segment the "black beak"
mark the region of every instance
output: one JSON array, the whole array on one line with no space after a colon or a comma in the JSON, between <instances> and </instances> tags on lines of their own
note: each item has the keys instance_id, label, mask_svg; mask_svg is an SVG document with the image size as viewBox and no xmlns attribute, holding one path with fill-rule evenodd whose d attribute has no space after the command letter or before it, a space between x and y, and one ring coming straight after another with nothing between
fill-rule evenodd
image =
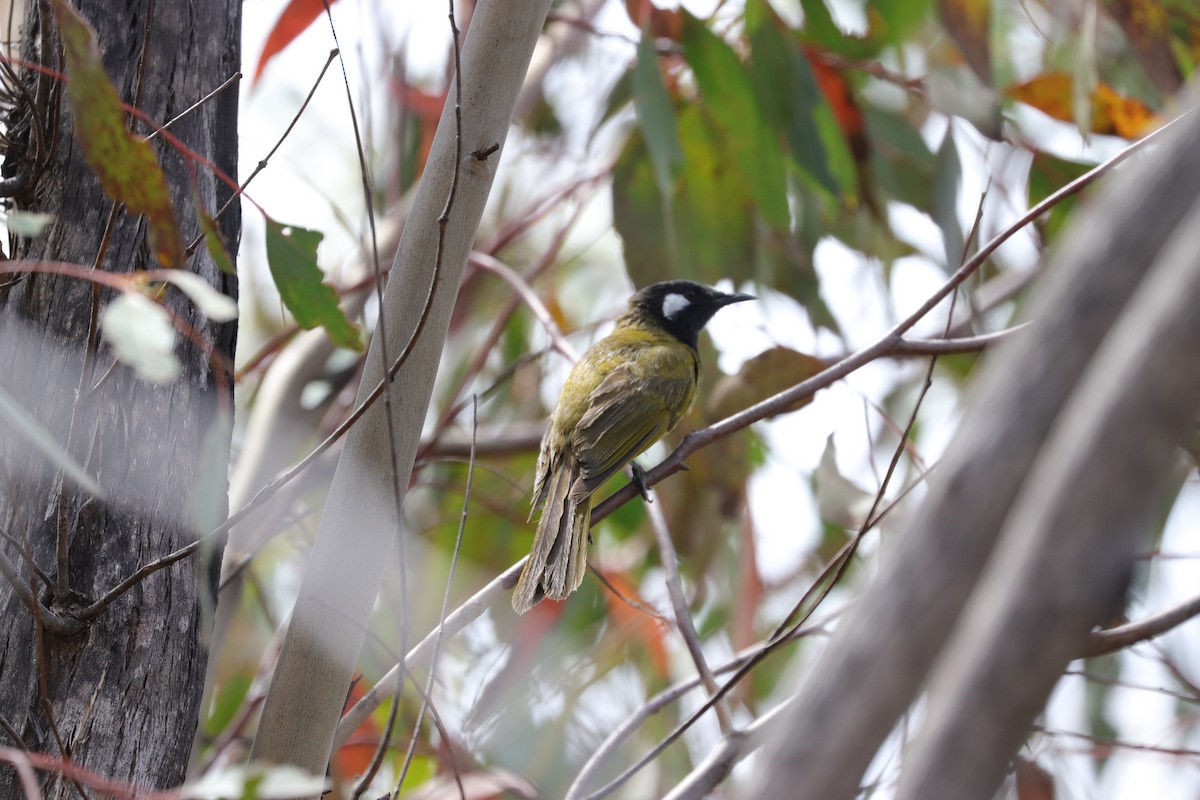
<instances>
[{"instance_id":1,"label":"black beak","mask_svg":"<svg viewBox=\"0 0 1200 800\"><path fill-rule=\"evenodd\" d=\"M733 293L729 294L722 294L714 299L715 305L719 308L736 303L751 300L757 300L755 296L744 293Z\"/></svg>"}]
</instances>

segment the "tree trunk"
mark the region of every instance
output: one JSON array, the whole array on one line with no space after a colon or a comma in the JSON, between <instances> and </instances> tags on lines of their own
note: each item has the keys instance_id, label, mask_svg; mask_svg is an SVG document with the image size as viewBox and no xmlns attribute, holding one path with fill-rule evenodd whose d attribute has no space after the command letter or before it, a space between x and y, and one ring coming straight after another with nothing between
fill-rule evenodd
<instances>
[{"instance_id":1,"label":"tree trunk","mask_svg":"<svg viewBox=\"0 0 1200 800\"><path fill-rule=\"evenodd\" d=\"M301 590L291 617L251 751L251 759L296 766L314 775L325 773L335 733L390 553L401 532L398 506L408 485L461 277L501 157L513 110L550 5L549 0L513 3L494 0L475 7L461 56L461 137L454 102L447 102L402 234L380 315L381 329L374 334L365 362L357 401L363 402L412 339L412 349L391 383L389 403L377 402L347 433ZM398 628L409 624L398 609ZM446 212L445 233L438 219Z\"/></svg>"},{"instance_id":2,"label":"tree trunk","mask_svg":"<svg viewBox=\"0 0 1200 800\"><path fill-rule=\"evenodd\" d=\"M1172 364L1154 360L1155 383L1125 368L1111 372L1141 403L1124 418L1087 406L1087 400L1133 402L1108 385L1106 397L1087 398L1101 384L1090 376L1115 361L1129 325L1142 334L1158 332L1164 311L1131 300L1150 290L1158 263L1178 259L1176 238L1195 224L1192 208L1200 194L1200 119L1194 112L1152 150L1113 174L1057 247L1025 315L1032 322L1023 337L992 353L977 377L955 437L930 481L930 493L895 537L896 547L869 588L856 602L772 731L760 773L747 798L853 798L876 751L924 688L929 697L916 743L906 747L901 797L991 797L991 791L904 794L919 786L929 790L929 764L974 780L996 780L1070 657L1081 655L1086 634L1120 603L1132 558L1163 485L1163 429L1181 434L1179 404L1194 406L1194 385L1175 383L1180 393L1152 403L1172 371L1191 378L1195 363L1178 332L1151 344L1177 360ZM989 609L1019 616L991 590L998 585L1038 625L1022 627L1019 644L992 619L990 645L1007 651L988 665L1006 673L1002 682L984 667L968 674L960 654L984 627L977 621ZM1048 535L1058 543L1033 555L1041 565L1059 568L1029 584L1012 551L1024 552L1026 535L1043 535L1049 515L1060 513L1062 503L1104 512L1100 522L1084 515L1056 516ZM1082 422L1121 432L1068 479L1046 471L1073 450L1085 455L1089 440L1070 425ZM959 724L968 714L988 736L976 739L947 723ZM986 683L992 702L962 701L964 688L976 689ZM1039 528L1030 527L1030 507L1040 508ZM1182 98L1179 108L1195 108L1196 93ZM1062 555L1082 545L1089 558ZM1050 487L1060 491L1053 503L1040 494ZM1141 473L1135 482L1123 480L1130 469ZM1039 657L1021 659L1032 647ZM1124 449L1132 437L1140 447ZM1109 559L1125 559L1118 570Z\"/></svg>"},{"instance_id":3,"label":"tree trunk","mask_svg":"<svg viewBox=\"0 0 1200 800\"><path fill-rule=\"evenodd\" d=\"M167 385L148 384L119 362L96 333L97 313L114 295L77 278L33 272L0 278L0 383L107 492L101 501L64 479L5 417L0 422L0 551L17 575L0 579L0 744L69 760L112 779L155 790L180 783L198 716L206 658L203 607L212 603L211 586L198 558L192 557L149 575L69 636L36 621L27 601L35 597L40 615L67 620L143 565L196 540L197 520L223 517L223 491L212 491L204 509L193 508L197 485L224 486L223 462L203 456L228 447L227 428L213 425L219 411L231 411L232 377L219 368L221 359L232 360L236 325L213 323L178 292L168 289L162 301L193 329L202 346L181 339L175 351L183 367L178 379ZM158 267L145 241L146 225L107 199L75 142L61 82L24 71L25 91L11 93L4 177L17 185L9 207L51 213L55 221L40 237L10 242L12 258L75 263L117 273ZM194 0L190 3L117 3L110 0L80 0L79 11L93 25L106 69L121 98L161 124L183 112L239 70L240 0ZM236 180L237 85L212 98L171 127L174 137ZM190 163L159 138L155 143L185 243L197 236L196 201L213 213L233 194L208 165ZM63 70L48 9L30 0L23 38L23 58ZM220 272L202 245L185 266L225 294L236 296L236 278ZM218 221L229 251L236 252L240 215L236 202ZM53 772L41 778L47 798L77 794L71 781ZM0 798L23 796L14 769L0 765ZM134 122L135 133L148 133L145 123Z\"/></svg>"}]
</instances>

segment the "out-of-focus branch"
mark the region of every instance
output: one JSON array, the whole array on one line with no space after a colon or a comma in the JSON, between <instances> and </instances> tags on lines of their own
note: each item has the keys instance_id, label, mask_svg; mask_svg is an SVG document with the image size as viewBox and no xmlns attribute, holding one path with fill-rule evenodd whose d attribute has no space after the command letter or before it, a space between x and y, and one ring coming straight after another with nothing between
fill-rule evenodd
<instances>
[{"instance_id":1,"label":"out-of-focus branch","mask_svg":"<svg viewBox=\"0 0 1200 800\"><path fill-rule=\"evenodd\" d=\"M1200 595L1189 601L1150 617L1113 628L1092 632L1080 657L1089 658L1107 654L1158 637L1192 619L1200 614Z\"/></svg>"},{"instance_id":2,"label":"out-of-focus branch","mask_svg":"<svg viewBox=\"0 0 1200 800\"><path fill-rule=\"evenodd\" d=\"M898 796L904 800L932 797L981 797L998 790L1006 768L1067 664L1090 642L1090 626L1121 608L1134 556L1144 546L1148 528L1176 459L1177 446L1200 402L1200 316L1194 312L1200 299L1200 180L1196 173L1156 188L1189 209L1081 377L1038 456L1006 522L998 545L931 677L926 716L904 763ZM1122 222L1125 228L1144 225L1143 210L1133 205ZM1122 266L1111 260L1104 272Z\"/></svg>"},{"instance_id":3,"label":"out-of-focus branch","mask_svg":"<svg viewBox=\"0 0 1200 800\"><path fill-rule=\"evenodd\" d=\"M801 687L796 703L779 723L753 796L771 799L804 795L837 800L855 795L865 769L929 675L930 666L952 632L1035 460L1086 370L1154 260L1188 212L1200 169L1200 122L1194 113L1174 122L1159 148L1119 175L1090 205L1086 219L1068 232L1030 310L1031 329L988 361L975 383L961 428L940 466L928 498L896 539L897 545L874 584L860 600ZM1007 759L1012 750L983 744L965 749ZM987 796L990 790L937 792L924 796ZM952 756L937 749L943 766L960 766L962 747ZM1011 728L992 719L1004 740ZM863 702L863 686L871 687L871 702ZM930 786L920 779L909 786Z\"/></svg>"}]
</instances>

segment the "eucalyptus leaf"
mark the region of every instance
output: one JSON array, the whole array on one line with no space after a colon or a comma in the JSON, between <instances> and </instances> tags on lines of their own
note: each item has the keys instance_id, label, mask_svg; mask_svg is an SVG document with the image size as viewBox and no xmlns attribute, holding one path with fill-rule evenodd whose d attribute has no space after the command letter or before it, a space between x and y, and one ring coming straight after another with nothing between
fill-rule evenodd
<instances>
[{"instance_id":1,"label":"eucalyptus leaf","mask_svg":"<svg viewBox=\"0 0 1200 800\"><path fill-rule=\"evenodd\" d=\"M158 304L139 294L127 292L114 299L103 311L100 322L102 332L120 361L131 367L145 380L156 383L169 383L177 377L181 366L175 355L176 332L165 309Z\"/></svg>"}]
</instances>

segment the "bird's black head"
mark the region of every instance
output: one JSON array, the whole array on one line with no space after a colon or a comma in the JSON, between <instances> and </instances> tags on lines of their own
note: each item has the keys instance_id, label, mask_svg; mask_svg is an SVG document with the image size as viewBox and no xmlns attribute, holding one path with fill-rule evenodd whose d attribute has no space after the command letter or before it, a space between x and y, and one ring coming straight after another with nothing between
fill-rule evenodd
<instances>
[{"instance_id":1,"label":"bird's black head","mask_svg":"<svg viewBox=\"0 0 1200 800\"><path fill-rule=\"evenodd\" d=\"M733 303L755 299L752 295L739 293L727 294L695 282L684 280L674 280L652 284L638 291L630 300L625 316L633 321L661 328L692 348L697 348L699 333L718 310Z\"/></svg>"}]
</instances>

